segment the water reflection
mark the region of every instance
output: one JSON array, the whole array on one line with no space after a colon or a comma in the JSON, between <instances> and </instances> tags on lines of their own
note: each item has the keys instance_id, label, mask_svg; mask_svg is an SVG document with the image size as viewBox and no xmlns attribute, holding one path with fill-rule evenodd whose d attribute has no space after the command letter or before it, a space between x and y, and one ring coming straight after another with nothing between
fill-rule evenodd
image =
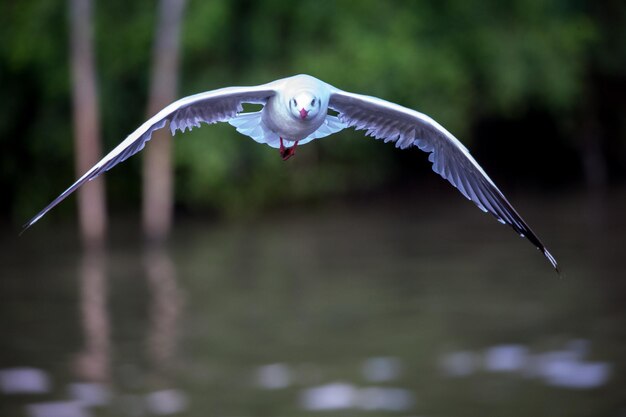
<instances>
[{"instance_id":1,"label":"water reflection","mask_svg":"<svg viewBox=\"0 0 626 417\"><path fill-rule=\"evenodd\" d=\"M521 345L498 345L486 349L484 356L484 369L491 372L509 372L522 371L529 366L529 358L528 347Z\"/></svg>"},{"instance_id":2,"label":"water reflection","mask_svg":"<svg viewBox=\"0 0 626 417\"><path fill-rule=\"evenodd\" d=\"M300 404L302 409L316 411L350 409L398 411L405 411L411 409L415 402L414 394L407 389L383 387L367 387L359 388L351 384L345 383L338 382L329 384L305 389L300 396Z\"/></svg>"},{"instance_id":3,"label":"water reflection","mask_svg":"<svg viewBox=\"0 0 626 417\"><path fill-rule=\"evenodd\" d=\"M68 394L70 398L77 401L85 407L101 407L111 403L112 394L108 386L100 383L88 382L76 382L68 385Z\"/></svg>"},{"instance_id":4,"label":"water reflection","mask_svg":"<svg viewBox=\"0 0 626 417\"><path fill-rule=\"evenodd\" d=\"M41 369L29 368L11 368L7 369L0 369L0 391L5 394L44 394L50 391L50 379L47 373Z\"/></svg>"},{"instance_id":5,"label":"water reflection","mask_svg":"<svg viewBox=\"0 0 626 417\"><path fill-rule=\"evenodd\" d=\"M186 394L182 390L176 389L168 389L166 390L160 390L149 393L145 398L146 410L149 414L156 415L167 415L180 413L185 411L188 407L188 399Z\"/></svg>"},{"instance_id":6,"label":"water reflection","mask_svg":"<svg viewBox=\"0 0 626 417\"><path fill-rule=\"evenodd\" d=\"M112 375L111 318L107 271L107 254L103 247L91 247L84 251L78 262L77 274L79 291L78 306L82 337L82 346L69 363L71 379L65 383L65 387L54 386L47 372L40 369L23 367L19 368L0 369L0 392L6 395L27 394L36 401L24 405L26 415L34 417L80 417L92 415L91 409L109 407L122 415L169 415L184 412L188 407L188 397L170 378L176 359L177 329L182 299L177 283L175 266L166 248L162 246L147 246L144 252L143 266L147 284L149 299L147 309L149 325L144 345L146 358L151 365L145 376L139 377L142 382L132 388L142 390L142 394L126 394L124 385L111 389L117 382ZM63 393L57 401L47 401L43 395L52 392Z\"/></svg>"},{"instance_id":7,"label":"water reflection","mask_svg":"<svg viewBox=\"0 0 626 417\"><path fill-rule=\"evenodd\" d=\"M144 257L144 269L147 277L150 300L149 312L150 326L147 343L147 351L154 368L162 373L167 371L175 357L177 338L177 329L182 303L182 297L178 287L175 266L169 253L163 245L154 244L146 247Z\"/></svg>"},{"instance_id":8,"label":"water reflection","mask_svg":"<svg viewBox=\"0 0 626 417\"><path fill-rule=\"evenodd\" d=\"M80 402L72 401L57 401L53 402L44 402L26 405L26 414L30 417L88 417L92 415L89 410L84 407Z\"/></svg>"},{"instance_id":9,"label":"water reflection","mask_svg":"<svg viewBox=\"0 0 626 417\"><path fill-rule=\"evenodd\" d=\"M188 398L184 391L171 387L174 383L170 376L175 365L178 334L177 330L182 304L182 297L178 287L175 265L166 247L160 244L150 244L145 247L143 263L147 279L150 298L149 313L150 324L146 347L148 356L152 364L153 378L157 378L155 384L161 388L148 393L145 397L145 411L152 415L165 415L176 414L184 411L189 407Z\"/></svg>"},{"instance_id":10,"label":"water reflection","mask_svg":"<svg viewBox=\"0 0 626 417\"><path fill-rule=\"evenodd\" d=\"M607 362L588 361L584 358L589 349L590 342L586 340L573 340L566 344L565 349L536 353L531 353L528 347L521 345L499 345L487 348L483 354L466 351L451 352L443 356L440 362L443 373L450 377L467 377L477 372L483 371L498 373L515 373L520 377L541 379L545 384L561 387L575 389L592 389L605 385L609 380L612 371L613 365Z\"/></svg>"},{"instance_id":11,"label":"water reflection","mask_svg":"<svg viewBox=\"0 0 626 417\"><path fill-rule=\"evenodd\" d=\"M622 308L626 289L619 278L625 275L619 250L626 226L617 214L615 227L604 229L602 239L590 240L588 226L580 221L580 200L570 199L541 206L541 216L524 207L530 219L548 219L537 226L558 251L568 277L557 280L535 252L471 208L459 212L458 204L427 207L420 201L381 202L286 213L241 224L214 224L180 221L171 248L146 247L119 230L109 253L76 258L77 251L66 244L33 246L20 254L0 249L1 280L0 303L0 415L54 416L241 415L418 415L441 416L526 415L575 416L622 413L626 311ZM608 200L607 213L620 214L626 206L624 199ZM63 234L63 229L40 239L42 243ZM582 254L602 254L602 261Z\"/></svg>"},{"instance_id":12,"label":"water reflection","mask_svg":"<svg viewBox=\"0 0 626 417\"><path fill-rule=\"evenodd\" d=\"M592 389L603 386L608 383L613 369L613 365L607 362L587 361L576 352L571 350L563 350L559 351L547 352L535 357L530 372L531 375L543 379L547 384L560 387L575 389Z\"/></svg>"},{"instance_id":13,"label":"water reflection","mask_svg":"<svg viewBox=\"0 0 626 417\"><path fill-rule=\"evenodd\" d=\"M256 374L256 382L261 388L268 389L281 389L286 388L292 383L292 372L288 365L281 363L265 365L258 368Z\"/></svg>"},{"instance_id":14,"label":"water reflection","mask_svg":"<svg viewBox=\"0 0 626 417\"><path fill-rule=\"evenodd\" d=\"M402 370L402 363L400 359L392 357L377 357L373 358L369 358L363 363L362 371L364 378L369 381L376 382L382 382L391 381L399 378Z\"/></svg>"},{"instance_id":15,"label":"water reflection","mask_svg":"<svg viewBox=\"0 0 626 417\"><path fill-rule=\"evenodd\" d=\"M105 383L109 381L110 373L110 332L109 313L107 305L108 289L106 271L106 255L103 247L88 247L82 254L79 265L80 313L83 335L84 345L81 351L76 355L75 372L80 380L96 383Z\"/></svg>"}]
</instances>

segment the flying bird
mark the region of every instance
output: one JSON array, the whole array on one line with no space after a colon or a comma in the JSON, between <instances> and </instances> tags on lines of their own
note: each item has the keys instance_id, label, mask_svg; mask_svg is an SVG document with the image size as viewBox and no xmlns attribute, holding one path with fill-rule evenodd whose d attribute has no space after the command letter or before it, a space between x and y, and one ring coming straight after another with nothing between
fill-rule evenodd
<instances>
[{"instance_id":1,"label":"flying bird","mask_svg":"<svg viewBox=\"0 0 626 417\"><path fill-rule=\"evenodd\" d=\"M153 132L164 127L168 123L173 136L178 129L182 132L205 123L229 122L239 132L258 142L278 149L282 158L286 160L294 156L297 146L331 135L349 127L365 131L366 135L389 142L402 149L415 146L428 153L433 170L447 180L482 210L491 214L500 222L508 225L538 248L559 273L557 261L538 238L460 141L438 123L425 114L379 98L343 91L312 76L301 74L257 86L229 87L205 92L183 98L170 104L144 123L27 223L24 229L31 226L82 185L143 149ZM264 105L260 111L243 113L242 103L254 103ZM328 114L332 109L337 115Z\"/></svg>"}]
</instances>

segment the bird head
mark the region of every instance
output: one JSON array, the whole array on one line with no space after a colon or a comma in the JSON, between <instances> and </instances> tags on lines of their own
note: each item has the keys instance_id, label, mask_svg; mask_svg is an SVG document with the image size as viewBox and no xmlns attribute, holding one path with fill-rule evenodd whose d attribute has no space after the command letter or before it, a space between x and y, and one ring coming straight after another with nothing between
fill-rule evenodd
<instances>
[{"instance_id":1,"label":"bird head","mask_svg":"<svg viewBox=\"0 0 626 417\"><path fill-rule=\"evenodd\" d=\"M292 97L289 102L289 109L293 117L299 120L306 120L313 119L320 111L322 104L321 100L310 92L300 92L300 93Z\"/></svg>"}]
</instances>

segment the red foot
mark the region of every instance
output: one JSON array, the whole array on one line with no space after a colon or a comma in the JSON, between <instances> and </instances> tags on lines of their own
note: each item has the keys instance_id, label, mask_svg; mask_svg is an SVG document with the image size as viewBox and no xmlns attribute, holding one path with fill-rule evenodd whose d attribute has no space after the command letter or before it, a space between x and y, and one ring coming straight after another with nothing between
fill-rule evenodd
<instances>
[{"instance_id":1,"label":"red foot","mask_svg":"<svg viewBox=\"0 0 626 417\"><path fill-rule=\"evenodd\" d=\"M298 144L298 141L295 141L294 145L290 148L286 148L283 143L283 139L284 138L280 137L280 146L279 151L282 158L285 161L295 155L295 150Z\"/></svg>"}]
</instances>

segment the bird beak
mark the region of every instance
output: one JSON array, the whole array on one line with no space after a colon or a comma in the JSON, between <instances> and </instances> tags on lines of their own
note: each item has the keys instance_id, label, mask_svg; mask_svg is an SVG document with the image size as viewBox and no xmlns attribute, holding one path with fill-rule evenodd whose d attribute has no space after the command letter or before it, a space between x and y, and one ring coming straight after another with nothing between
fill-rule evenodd
<instances>
[{"instance_id":1,"label":"bird beak","mask_svg":"<svg viewBox=\"0 0 626 417\"><path fill-rule=\"evenodd\" d=\"M303 120L307 117L308 113L308 111L303 108L300 111L300 115Z\"/></svg>"}]
</instances>

